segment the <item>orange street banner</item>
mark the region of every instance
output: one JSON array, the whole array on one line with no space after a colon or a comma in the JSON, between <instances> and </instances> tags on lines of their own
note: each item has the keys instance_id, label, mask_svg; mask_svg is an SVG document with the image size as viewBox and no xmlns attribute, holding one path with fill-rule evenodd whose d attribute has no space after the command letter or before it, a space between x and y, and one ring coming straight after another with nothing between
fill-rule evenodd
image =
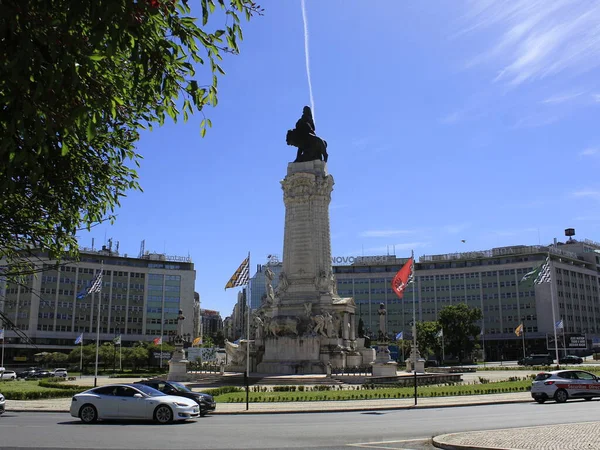
<instances>
[{"instance_id":1,"label":"orange street banner","mask_svg":"<svg viewBox=\"0 0 600 450\"><path fill-rule=\"evenodd\" d=\"M194 339L192 343L193 346L200 345L202 344L202 337L198 337Z\"/></svg>"},{"instance_id":2,"label":"orange street banner","mask_svg":"<svg viewBox=\"0 0 600 450\"><path fill-rule=\"evenodd\" d=\"M249 279L249 257L247 257L241 264L227 283L225 289L237 287L242 286L247 286Z\"/></svg>"},{"instance_id":3,"label":"orange street banner","mask_svg":"<svg viewBox=\"0 0 600 450\"><path fill-rule=\"evenodd\" d=\"M523 323L521 323L514 331L514 332L517 336L521 336L523 333Z\"/></svg>"},{"instance_id":4,"label":"orange street banner","mask_svg":"<svg viewBox=\"0 0 600 450\"><path fill-rule=\"evenodd\" d=\"M401 299L403 298L403 293L405 289L408 284L412 279L414 258L412 256L398 272L395 276L392 281L392 288L398 297Z\"/></svg>"}]
</instances>

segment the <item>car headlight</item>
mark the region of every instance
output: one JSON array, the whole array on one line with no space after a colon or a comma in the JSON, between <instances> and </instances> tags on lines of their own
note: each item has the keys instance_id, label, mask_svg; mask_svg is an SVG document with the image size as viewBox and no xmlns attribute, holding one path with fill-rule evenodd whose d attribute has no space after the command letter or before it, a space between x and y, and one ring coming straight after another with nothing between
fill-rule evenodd
<instances>
[{"instance_id":1,"label":"car headlight","mask_svg":"<svg viewBox=\"0 0 600 450\"><path fill-rule=\"evenodd\" d=\"M0 395L0 401L4 401L5 399L3 395L1 393Z\"/></svg>"},{"instance_id":2,"label":"car headlight","mask_svg":"<svg viewBox=\"0 0 600 450\"><path fill-rule=\"evenodd\" d=\"M182 407L186 407L191 406L186 403L176 402L173 403L176 405Z\"/></svg>"}]
</instances>

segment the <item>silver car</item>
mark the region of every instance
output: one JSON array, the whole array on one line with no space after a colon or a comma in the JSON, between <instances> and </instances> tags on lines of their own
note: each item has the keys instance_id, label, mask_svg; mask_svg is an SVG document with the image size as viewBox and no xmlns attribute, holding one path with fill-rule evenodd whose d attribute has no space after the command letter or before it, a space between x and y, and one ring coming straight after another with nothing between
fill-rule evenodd
<instances>
[{"instance_id":1,"label":"silver car","mask_svg":"<svg viewBox=\"0 0 600 450\"><path fill-rule=\"evenodd\" d=\"M531 390L532 397L536 402L541 403L552 399L559 403L563 403L572 398L583 398L590 401L593 397L600 397L600 379L592 373L580 370L555 370L557 371L542 372L537 375L532 383Z\"/></svg>"},{"instance_id":2,"label":"silver car","mask_svg":"<svg viewBox=\"0 0 600 450\"><path fill-rule=\"evenodd\" d=\"M145 385L121 384L110 385L94 388L75 395L72 399L70 410L71 416L80 418L84 423L92 423L99 419L122 419L131 420L135 419L154 420L160 424L164 424L176 421L182 421L199 417L199 405L193 400L176 396L166 395L159 391Z\"/></svg>"},{"instance_id":3,"label":"silver car","mask_svg":"<svg viewBox=\"0 0 600 450\"><path fill-rule=\"evenodd\" d=\"M4 413L5 411L5 398L0 392L0 415Z\"/></svg>"}]
</instances>

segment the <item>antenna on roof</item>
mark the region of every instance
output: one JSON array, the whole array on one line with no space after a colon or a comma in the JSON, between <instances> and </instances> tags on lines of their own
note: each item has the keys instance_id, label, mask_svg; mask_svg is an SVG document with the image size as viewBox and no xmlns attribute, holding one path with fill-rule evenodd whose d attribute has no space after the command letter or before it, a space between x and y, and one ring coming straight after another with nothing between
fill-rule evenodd
<instances>
[{"instance_id":1,"label":"antenna on roof","mask_svg":"<svg viewBox=\"0 0 600 450\"><path fill-rule=\"evenodd\" d=\"M140 252L138 256L138 258L140 258L144 255L145 247L145 240L142 240L141 243L140 248Z\"/></svg>"}]
</instances>

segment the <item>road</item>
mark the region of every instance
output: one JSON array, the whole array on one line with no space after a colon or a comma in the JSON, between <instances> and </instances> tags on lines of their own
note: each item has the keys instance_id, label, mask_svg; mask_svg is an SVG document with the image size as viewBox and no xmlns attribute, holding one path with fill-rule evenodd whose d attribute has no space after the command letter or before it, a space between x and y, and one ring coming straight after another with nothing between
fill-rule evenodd
<instances>
[{"instance_id":1,"label":"road","mask_svg":"<svg viewBox=\"0 0 600 450\"><path fill-rule=\"evenodd\" d=\"M0 418L0 448L123 449L133 450L140 449L190 448L199 449L325 449L332 450L354 448L421 449L433 448L426 442L433 436L453 432L531 426L555 423L568 423L600 420L599 402L572 401L565 404L548 403L543 405L534 403L371 412L319 413L301 414L216 415L185 423L163 426L146 423L102 423L86 425L64 413L7 413Z\"/></svg>"}]
</instances>

